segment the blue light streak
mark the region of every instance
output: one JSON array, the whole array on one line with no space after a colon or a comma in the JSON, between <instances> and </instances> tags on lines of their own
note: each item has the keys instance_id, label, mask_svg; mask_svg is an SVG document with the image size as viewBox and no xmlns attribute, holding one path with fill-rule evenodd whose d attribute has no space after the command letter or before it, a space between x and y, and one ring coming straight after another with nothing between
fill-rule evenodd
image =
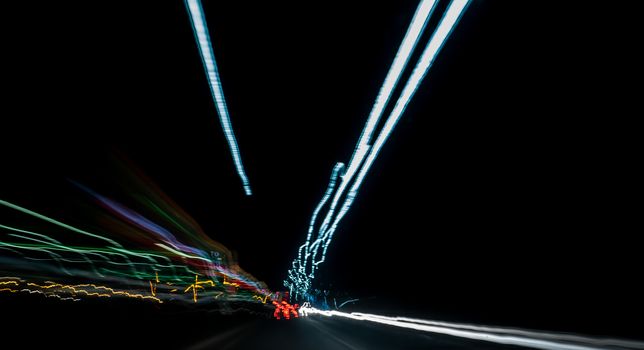
<instances>
[{"instance_id":1,"label":"blue light streak","mask_svg":"<svg viewBox=\"0 0 644 350\"><path fill-rule=\"evenodd\" d=\"M200 0L184 0L187 7L195 36L210 86L211 91L223 130L231 151L235 165L245 191L246 195L250 196L252 194L249 182L243 166L240 153L232 127L225 100L212 46L211 43L203 9Z\"/></svg>"},{"instance_id":2,"label":"blue light streak","mask_svg":"<svg viewBox=\"0 0 644 350\"><path fill-rule=\"evenodd\" d=\"M373 144L371 142L373 132L388 102L433 10L435 4L435 0L422 0L419 5L401 45L377 97L346 171L339 175L340 183L334 194L338 173L346 168L343 163L337 163L334 168L328 188L313 214L305 243L299 248L297 259L292 262L292 269L288 271L288 279L284 283L290 290L292 295L308 298L308 293L318 265L325 261L326 253L339 223L351 206L365 177L384 144L390 135L435 59L440 50L465 11L471 0L453 0L445 11L435 31L431 37L395 105ZM317 216L332 194L333 198L326 215L315 236L315 240L311 241ZM344 200L337 210L342 198Z\"/></svg>"}]
</instances>

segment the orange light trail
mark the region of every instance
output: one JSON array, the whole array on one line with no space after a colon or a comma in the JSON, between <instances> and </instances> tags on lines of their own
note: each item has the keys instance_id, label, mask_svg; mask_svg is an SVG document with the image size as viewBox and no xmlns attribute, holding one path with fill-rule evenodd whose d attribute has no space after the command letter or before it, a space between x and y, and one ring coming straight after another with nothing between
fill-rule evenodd
<instances>
[{"instance_id":1,"label":"orange light trail","mask_svg":"<svg viewBox=\"0 0 644 350\"><path fill-rule=\"evenodd\" d=\"M188 292L191 288L193 292L193 300L196 304L198 295L197 290L199 288L204 289L206 288L200 285L203 284L207 284L213 287L217 284L211 280L201 281L198 280L198 275L195 275L195 283L188 286L184 291L184 293ZM225 281L224 284L226 283Z\"/></svg>"},{"instance_id":2,"label":"orange light trail","mask_svg":"<svg viewBox=\"0 0 644 350\"><path fill-rule=\"evenodd\" d=\"M240 285L238 283L232 282L227 282L225 277L224 276L224 280L223 284L226 285L230 285L235 287L239 287Z\"/></svg>"}]
</instances>

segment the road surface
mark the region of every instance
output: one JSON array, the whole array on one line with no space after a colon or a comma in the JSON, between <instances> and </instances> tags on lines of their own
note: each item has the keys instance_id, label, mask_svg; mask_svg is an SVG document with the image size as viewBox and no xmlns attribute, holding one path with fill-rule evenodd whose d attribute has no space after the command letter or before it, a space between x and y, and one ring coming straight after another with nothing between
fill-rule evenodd
<instances>
[{"instance_id":1,"label":"road surface","mask_svg":"<svg viewBox=\"0 0 644 350\"><path fill-rule=\"evenodd\" d=\"M251 320L204 338L187 347L190 350L204 350L208 349L227 350L256 349L279 349L284 350L297 349L318 350L339 349L364 350L393 349L397 350L436 349L526 349L517 347L477 341L442 335L425 333L359 321L318 317L308 317L306 318L279 321L263 319Z\"/></svg>"}]
</instances>

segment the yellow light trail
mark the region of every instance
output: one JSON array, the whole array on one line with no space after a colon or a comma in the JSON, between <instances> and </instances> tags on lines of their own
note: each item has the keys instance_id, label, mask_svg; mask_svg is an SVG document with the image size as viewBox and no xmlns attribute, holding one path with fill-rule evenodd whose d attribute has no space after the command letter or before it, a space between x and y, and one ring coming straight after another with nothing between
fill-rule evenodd
<instances>
[{"instance_id":1,"label":"yellow light trail","mask_svg":"<svg viewBox=\"0 0 644 350\"><path fill-rule=\"evenodd\" d=\"M261 296L255 295L254 294L253 298L257 299L263 303L264 304L266 304L267 299L269 296L270 295L265 295L263 299Z\"/></svg>"},{"instance_id":2,"label":"yellow light trail","mask_svg":"<svg viewBox=\"0 0 644 350\"><path fill-rule=\"evenodd\" d=\"M224 280L223 284L226 285L230 285L235 287L239 287L239 284L237 283L231 282L227 282L225 277L224 276Z\"/></svg>"},{"instance_id":3,"label":"yellow light trail","mask_svg":"<svg viewBox=\"0 0 644 350\"><path fill-rule=\"evenodd\" d=\"M186 254L177 250L160 243L155 243L155 245L171 252L179 256L187 258L196 259L202 260L207 262L212 263L212 261L208 259L201 257L193 255Z\"/></svg>"},{"instance_id":4,"label":"yellow light trail","mask_svg":"<svg viewBox=\"0 0 644 350\"><path fill-rule=\"evenodd\" d=\"M142 294L120 290L101 285L91 283L75 284L66 284L48 280L41 282L30 282L13 277L0 277L0 287L4 287L0 291L11 293L22 292L33 294L41 294L47 297L54 297L64 300L80 301L79 297L112 298L110 297L120 296L145 300L151 300L159 303L163 303L158 294L158 284L161 282L157 272L154 279L148 281L151 296L147 293ZM199 291L206 292L209 287L214 287L221 285L236 287L240 287L239 283L229 282L225 277L221 284L212 279L207 278L200 280L198 274L195 274L194 281L184 289L175 288L170 290L169 293L175 293L181 290L185 293L192 292L192 296L193 302L198 303ZM271 294L265 295L262 293L253 297L265 304ZM215 290L214 298L217 299L227 293Z\"/></svg>"},{"instance_id":5,"label":"yellow light trail","mask_svg":"<svg viewBox=\"0 0 644 350\"><path fill-rule=\"evenodd\" d=\"M198 295L197 290L199 288L204 289L206 288L200 285L205 284L207 284L213 287L216 285L214 281L211 280L201 281L198 280L198 275L195 275L195 283L188 286L184 291L184 293L185 293L192 289L193 293L193 300L196 304Z\"/></svg>"},{"instance_id":6,"label":"yellow light trail","mask_svg":"<svg viewBox=\"0 0 644 350\"><path fill-rule=\"evenodd\" d=\"M204 289L204 287L200 286L198 283L198 275L195 275L195 283L188 286L184 291L184 293L191 289L193 290L193 300L196 304L197 300L197 288L201 288Z\"/></svg>"},{"instance_id":7,"label":"yellow light trail","mask_svg":"<svg viewBox=\"0 0 644 350\"><path fill-rule=\"evenodd\" d=\"M7 285L12 284L17 286L18 284L19 286L19 283L15 281L9 281L5 282L0 282L0 285Z\"/></svg>"},{"instance_id":8,"label":"yellow light trail","mask_svg":"<svg viewBox=\"0 0 644 350\"><path fill-rule=\"evenodd\" d=\"M118 295L127 297L132 298L136 298L157 301L155 302L162 303L164 302L158 298L154 296L147 296L140 294L135 293L131 293L124 291L118 291L108 287L93 284L89 284L67 285L58 283L54 283L47 285L41 285L34 283L29 282L26 286L34 287L42 289L49 289L58 288L62 290L70 290L72 294L84 294L88 296L105 297L110 297L113 295ZM104 290L112 294L105 293L89 292L83 289L79 289L83 287L89 287L96 289ZM33 290L37 293L39 291Z\"/></svg>"}]
</instances>

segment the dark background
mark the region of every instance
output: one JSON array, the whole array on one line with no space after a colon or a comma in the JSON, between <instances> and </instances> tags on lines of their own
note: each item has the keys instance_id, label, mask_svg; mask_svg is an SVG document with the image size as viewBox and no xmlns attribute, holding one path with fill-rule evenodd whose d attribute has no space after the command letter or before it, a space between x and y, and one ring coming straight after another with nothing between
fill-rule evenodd
<instances>
[{"instance_id":1,"label":"dark background","mask_svg":"<svg viewBox=\"0 0 644 350\"><path fill-rule=\"evenodd\" d=\"M530 2L474 1L444 48L373 167L352 208L340 226L319 275L319 286L362 299L355 310L641 338L635 318L642 313L640 224L636 227L631 164L636 163L632 125L619 120L622 115L635 115L619 94L622 63L605 60L619 35L607 32L613 18L624 9L594 8L582 1L549 7ZM254 195L245 197L219 123L183 1L98 2L3 5L2 52L1 198L80 226L92 224L92 218L74 214L80 194L66 180L78 180L107 195L118 196L119 184L113 181L115 153L135 163L200 224L209 235L238 253L240 266L278 291L305 233L310 216L325 188L335 161L347 162L417 4L416 0L295 3L203 1L233 126Z\"/></svg>"}]
</instances>

